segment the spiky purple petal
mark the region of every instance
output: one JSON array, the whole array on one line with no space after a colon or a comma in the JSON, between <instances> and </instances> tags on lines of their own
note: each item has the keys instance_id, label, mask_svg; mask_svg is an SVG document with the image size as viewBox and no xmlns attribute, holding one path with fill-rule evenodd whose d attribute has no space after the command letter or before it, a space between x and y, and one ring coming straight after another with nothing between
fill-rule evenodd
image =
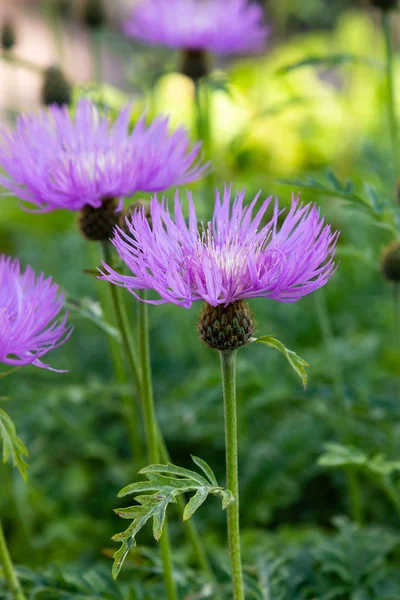
<instances>
[{"instance_id":1,"label":"spiky purple petal","mask_svg":"<svg viewBox=\"0 0 400 600\"><path fill-rule=\"evenodd\" d=\"M67 325L67 313L60 317L64 304L64 296L60 293L57 285L53 283L52 278L45 278L43 274L37 276L29 265L22 273L19 261L10 257L0 256L0 362L16 366L32 364L38 367L53 370L39 359L48 352L64 343L69 337L72 332L72 327Z\"/></svg>"},{"instance_id":2,"label":"spiky purple petal","mask_svg":"<svg viewBox=\"0 0 400 600\"><path fill-rule=\"evenodd\" d=\"M23 115L18 118L14 132L0 132L0 166L6 174L0 176L0 185L11 191L23 201L33 205L38 212L46 212L58 209L81 210L86 204L98 208L104 198L130 196L137 192L156 192L201 178L210 166L198 163L201 143L189 150L189 140L186 132L182 127L170 135L168 127L168 118L161 116L157 118L146 128L144 115L139 120L130 134L129 127L131 108L123 109L112 125L106 116L101 116L92 101L84 99L77 104L73 120L66 107L52 106L38 114Z\"/></svg>"},{"instance_id":3,"label":"spiky purple petal","mask_svg":"<svg viewBox=\"0 0 400 600\"><path fill-rule=\"evenodd\" d=\"M136 297L138 290L148 289L157 292L161 299L150 301L155 304L170 302L189 308L194 301L202 299L213 306L229 304L239 300L256 297L266 297L285 302L295 301L321 287L329 280L336 268L333 260L338 235L324 221L315 205L304 205L293 197L291 207L279 230L278 225L279 210L276 200L272 208L272 218L265 223L265 216L273 197L266 198L254 214L258 199L258 195L250 205L244 206L244 191L238 193L231 201L231 187L227 187L221 197L217 191L214 214L211 222L202 225L199 229L192 197L188 192L189 220L185 221L178 192L175 197L173 220L166 200L153 198L150 205L151 227L143 209L138 211L127 222L130 235L117 228L112 242L133 275L122 275L104 263L101 278L128 289Z\"/></svg>"},{"instance_id":4,"label":"spiky purple petal","mask_svg":"<svg viewBox=\"0 0 400 600\"><path fill-rule=\"evenodd\" d=\"M208 51L218 54L244 54L262 51L265 45L269 30L263 23L263 12L260 6L250 3L246 0L142 0L134 9L124 26L124 30L128 35L148 44L168 46L174 48Z\"/></svg>"}]
</instances>

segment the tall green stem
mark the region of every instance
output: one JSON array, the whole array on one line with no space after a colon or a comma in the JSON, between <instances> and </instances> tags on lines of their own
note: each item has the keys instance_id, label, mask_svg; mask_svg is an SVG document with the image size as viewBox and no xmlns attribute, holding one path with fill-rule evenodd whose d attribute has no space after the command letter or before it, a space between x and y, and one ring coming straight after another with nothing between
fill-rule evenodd
<instances>
[{"instance_id":1,"label":"tall green stem","mask_svg":"<svg viewBox=\"0 0 400 600\"><path fill-rule=\"evenodd\" d=\"M336 359L334 348L334 335L326 300L325 292L322 288L314 296L316 311L324 341L326 352L329 362L335 395L342 408L346 421L346 426L344 434L341 430L340 433L346 443L352 443L350 406L346 395L344 377L340 363ZM350 468L346 469L350 508L351 518L359 523L363 522L363 507L358 475Z\"/></svg>"},{"instance_id":2,"label":"tall green stem","mask_svg":"<svg viewBox=\"0 0 400 600\"><path fill-rule=\"evenodd\" d=\"M123 362L124 358L128 362L134 388L134 395L128 395L124 394L122 397L123 411L126 421L126 425L129 436L132 451L137 462L140 462L142 451L138 429L138 414L137 407L140 388L140 382L139 373L136 364L136 359L133 349L133 345L129 338L129 328L125 308L118 289L114 285L110 283L109 288L111 302L117 325L123 344L123 354L121 348L117 342L111 341L111 349L117 380L121 383L125 383L125 375L123 367ZM103 258L109 265L111 261L111 254L108 242L107 244L101 244ZM109 301L107 297L101 296L103 309L107 315Z\"/></svg>"},{"instance_id":3,"label":"tall green stem","mask_svg":"<svg viewBox=\"0 0 400 600\"><path fill-rule=\"evenodd\" d=\"M206 160L211 159L211 141L212 137L211 130L210 103L210 95L207 77L194 80L195 93L194 112L195 130L197 139L203 143L203 153ZM213 189L214 187L212 171L203 181L204 185L205 205L206 210L210 202L213 206Z\"/></svg>"},{"instance_id":4,"label":"tall green stem","mask_svg":"<svg viewBox=\"0 0 400 600\"><path fill-rule=\"evenodd\" d=\"M124 307L123 303L118 293L118 289L112 284L110 284L110 290L113 302L114 311L116 315L118 326L123 344L124 351L132 378L134 382L137 395L142 396L142 389L141 376L138 366L138 359L134 350L133 342L129 333L129 324ZM184 527L188 538L193 547L194 554L199 565L203 570L208 579L216 586L216 582L214 574L208 560L204 546L193 520L184 521ZM157 428L157 437L161 458L166 464L170 460L167 448L161 433ZM109 264L112 262L111 248L108 243L107 245L102 245L104 261ZM136 422L133 410L135 407L132 401L125 406L130 417L131 429ZM179 507L183 510L184 505L181 498L177 499ZM138 311L142 309L143 302L138 302ZM142 318L139 316L139 324ZM146 316L146 326L148 325Z\"/></svg>"},{"instance_id":5,"label":"tall green stem","mask_svg":"<svg viewBox=\"0 0 400 600\"><path fill-rule=\"evenodd\" d=\"M3 569L4 576L14 600L26 600L25 596L24 594L9 553L1 521L0 519L0 563Z\"/></svg>"},{"instance_id":6,"label":"tall green stem","mask_svg":"<svg viewBox=\"0 0 400 600\"><path fill-rule=\"evenodd\" d=\"M399 516L400 514L400 499L398 490L391 480L389 476L382 476L379 482L388 499L392 503L396 510Z\"/></svg>"},{"instance_id":7,"label":"tall green stem","mask_svg":"<svg viewBox=\"0 0 400 600\"><path fill-rule=\"evenodd\" d=\"M148 456L150 463L154 464L159 463L160 458L158 428L156 418L153 394L151 371L149 338L148 317L148 305L144 302L138 302L138 331L141 369L142 395L143 410L148 450ZM177 594L173 577L173 570L167 524L165 523L160 541L161 552L163 565L165 586L168 600L177 600Z\"/></svg>"},{"instance_id":8,"label":"tall green stem","mask_svg":"<svg viewBox=\"0 0 400 600\"><path fill-rule=\"evenodd\" d=\"M395 342L397 346L400 342L400 282L394 282L393 287L393 308L394 330Z\"/></svg>"},{"instance_id":9,"label":"tall green stem","mask_svg":"<svg viewBox=\"0 0 400 600\"><path fill-rule=\"evenodd\" d=\"M231 564L233 595L234 600L245 600L241 558L240 534L239 519L239 496L238 463L237 423L236 402L236 351L220 352L224 399L225 421L226 464L227 486L232 493L234 498L234 502L228 506L227 512L228 530L228 540Z\"/></svg>"},{"instance_id":10,"label":"tall green stem","mask_svg":"<svg viewBox=\"0 0 400 600\"><path fill-rule=\"evenodd\" d=\"M393 66L393 49L391 31L391 25L390 21L391 17L391 11L384 10L386 11L382 11L383 27L383 31L385 43L386 55L386 74L387 96L387 107L392 149L394 175L395 183L395 202L397 199L397 194L396 190L398 169L399 167L398 130L395 99L394 77Z\"/></svg>"}]
</instances>

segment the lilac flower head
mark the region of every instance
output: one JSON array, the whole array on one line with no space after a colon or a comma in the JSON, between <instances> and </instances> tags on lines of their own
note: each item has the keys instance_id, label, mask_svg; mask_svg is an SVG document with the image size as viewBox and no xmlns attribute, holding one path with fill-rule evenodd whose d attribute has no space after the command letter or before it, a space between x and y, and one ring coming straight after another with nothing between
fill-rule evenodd
<instances>
[{"instance_id":1,"label":"lilac flower head","mask_svg":"<svg viewBox=\"0 0 400 600\"><path fill-rule=\"evenodd\" d=\"M176 193L173 219L164 198L160 203L155 196L150 203L151 227L143 209L138 211L127 222L130 236L117 227L112 241L121 258L133 274L125 277L104 263L101 278L127 289L137 297L137 290L150 289L159 294L160 299L149 302L156 304L171 302L189 309L194 301L202 299L212 306L226 306L238 301L256 297L266 297L285 302L295 301L321 287L328 281L336 268L333 259L338 235L324 221L315 205L299 203L294 197L289 211L278 231L278 218L281 213L275 201L272 218L263 225L263 220L273 197L266 199L254 214L259 195L247 206L243 206L244 192L238 193L232 203L230 186L224 190L223 197L217 192L214 214L211 222L202 224L200 230L191 196L188 192L189 208L188 224L184 219L181 204Z\"/></svg>"},{"instance_id":2,"label":"lilac flower head","mask_svg":"<svg viewBox=\"0 0 400 600\"><path fill-rule=\"evenodd\" d=\"M74 121L70 116L67 107L52 106L38 114L20 116L13 132L0 134L0 167L4 169L6 176L0 175L0 184L26 202L33 204L38 212L46 212L58 209L80 210L86 205L99 209L104 198L130 196L138 191L153 192L164 190L171 186L186 184L203 176L209 166L196 163L202 144L197 144L189 151L189 139L184 129L180 128L170 135L168 131L168 118L158 116L147 129L144 115L139 119L131 134L129 130L130 106L121 111L115 122L111 125L107 117L102 117L93 103L83 98L76 106Z\"/></svg>"},{"instance_id":3,"label":"lilac flower head","mask_svg":"<svg viewBox=\"0 0 400 600\"><path fill-rule=\"evenodd\" d=\"M269 31L263 24L263 12L260 6L250 3L246 0L142 0L134 10L124 27L126 34L148 44L161 45L181 49L208 51L218 54L244 53L252 53L261 51L264 47Z\"/></svg>"},{"instance_id":4,"label":"lilac flower head","mask_svg":"<svg viewBox=\"0 0 400 600\"><path fill-rule=\"evenodd\" d=\"M72 332L72 328L67 325L67 314L58 319L64 304L64 297L59 292L57 285L53 283L51 278L45 278L42 273L37 277L29 265L23 274L18 260L0 255L0 362L16 366L32 364L38 367L54 370L40 360L43 355L64 343Z\"/></svg>"}]
</instances>

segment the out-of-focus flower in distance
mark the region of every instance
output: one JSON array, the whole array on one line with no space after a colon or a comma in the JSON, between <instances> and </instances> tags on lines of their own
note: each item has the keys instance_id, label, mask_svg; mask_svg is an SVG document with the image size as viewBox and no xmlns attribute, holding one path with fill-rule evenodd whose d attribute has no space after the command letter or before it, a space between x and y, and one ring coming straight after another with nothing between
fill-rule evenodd
<instances>
[{"instance_id":1,"label":"out-of-focus flower in distance","mask_svg":"<svg viewBox=\"0 0 400 600\"><path fill-rule=\"evenodd\" d=\"M243 0L141 0L134 9L124 25L125 32L130 36L147 44L167 46L173 48L194 51L211 52L217 54L243 54L260 52L264 49L269 30L263 22L263 11L259 5Z\"/></svg>"},{"instance_id":2,"label":"out-of-focus flower in distance","mask_svg":"<svg viewBox=\"0 0 400 600\"><path fill-rule=\"evenodd\" d=\"M49 278L45 278L43 274L37 276L29 265L23 273L19 261L10 257L0 256L0 362L15 366L21 366L31 364L38 367L52 370L49 365L42 362L40 358L66 341L72 332L72 327L67 325L67 312L60 319L60 314L64 306L64 296L60 293L57 285Z\"/></svg>"},{"instance_id":3,"label":"out-of-focus flower in distance","mask_svg":"<svg viewBox=\"0 0 400 600\"><path fill-rule=\"evenodd\" d=\"M121 111L113 124L106 116L101 116L95 104L83 98L76 107L73 120L66 107L53 106L36 114L23 115L18 118L15 129L10 132L3 130L0 140L0 164L6 175L0 175L0 184L24 201L35 206L37 212L46 212L61 209L80 211L86 206L100 208L104 199L129 197L138 191L155 192L177 185L186 184L202 177L210 166L198 162L202 143L198 143L190 150L190 142L185 130L181 127L171 134L168 129L168 117L158 116L147 128L144 114L130 133L130 106Z\"/></svg>"}]
</instances>

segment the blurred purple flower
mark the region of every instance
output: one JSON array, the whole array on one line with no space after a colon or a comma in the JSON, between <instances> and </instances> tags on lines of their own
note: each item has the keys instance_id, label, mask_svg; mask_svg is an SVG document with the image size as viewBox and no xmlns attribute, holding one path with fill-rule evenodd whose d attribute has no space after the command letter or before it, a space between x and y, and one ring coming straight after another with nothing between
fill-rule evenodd
<instances>
[{"instance_id":1,"label":"blurred purple flower","mask_svg":"<svg viewBox=\"0 0 400 600\"><path fill-rule=\"evenodd\" d=\"M209 51L216 54L251 53L262 51L265 45L269 30L263 23L263 10L258 4L251 4L246 0L142 0L134 9L124 26L125 33L130 36L149 44L162 45L174 48L192 50Z\"/></svg>"},{"instance_id":2,"label":"blurred purple flower","mask_svg":"<svg viewBox=\"0 0 400 600\"><path fill-rule=\"evenodd\" d=\"M154 304L169 302L188 308L197 300L203 299L212 306L227 305L239 300L256 297L267 297L284 302L295 301L321 287L329 280L336 268L333 259L339 232L332 233L330 225L324 225L324 221L315 205L303 205L293 198L290 209L278 232L278 218L281 214L275 201L272 219L262 226L262 221L271 202L272 196L263 202L257 213L253 216L259 194L249 206L243 206L244 192L238 193L231 204L231 187L224 189L222 201L218 192L212 221L201 225L200 231L192 198L188 192L189 208L188 224L184 219L178 193L175 198L174 221L171 216L165 198L160 202L154 197L150 204L151 226L143 209L136 212L127 222L130 236L117 227L112 242L121 258L132 272L132 276L123 276L104 263L100 278L127 289L138 298L136 290L151 289L159 293L160 300L148 301Z\"/></svg>"},{"instance_id":3,"label":"blurred purple flower","mask_svg":"<svg viewBox=\"0 0 400 600\"><path fill-rule=\"evenodd\" d=\"M38 367L53 370L39 359L48 352L64 343L69 338L73 328L67 325L67 312L61 319L56 320L64 306L64 297L59 292L57 285L53 283L51 278L45 278L43 274L36 276L33 270L28 266L23 274L18 260L9 257L0 256L0 362L16 366L32 364Z\"/></svg>"},{"instance_id":4,"label":"blurred purple flower","mask_svg":"<svg viewBox=\"0 0 400 600\"><path fill-rule=\"evenodd\" d=\"M0 175L0 184L23 200L36 206L39 213L62 209L80 211L86 204L96 208L100 207L104 198L130 196L138 191L149 192L161 191L173 186L189 183L202 177L210 166L197 163L201 147L200 142L189 151L189 140L184 128L180 128L170 135L168 131L168 118L161 116L157 118L146 128L144 114L129 133L130 106L123 110L112 125L107 117L102 117L93 103L83 98L77 105L73 121L66 107L51 106L48 111L19 117L14 131L0 136L0 166L6 172L6 176Z\"/></svg>"}]
</instances>

